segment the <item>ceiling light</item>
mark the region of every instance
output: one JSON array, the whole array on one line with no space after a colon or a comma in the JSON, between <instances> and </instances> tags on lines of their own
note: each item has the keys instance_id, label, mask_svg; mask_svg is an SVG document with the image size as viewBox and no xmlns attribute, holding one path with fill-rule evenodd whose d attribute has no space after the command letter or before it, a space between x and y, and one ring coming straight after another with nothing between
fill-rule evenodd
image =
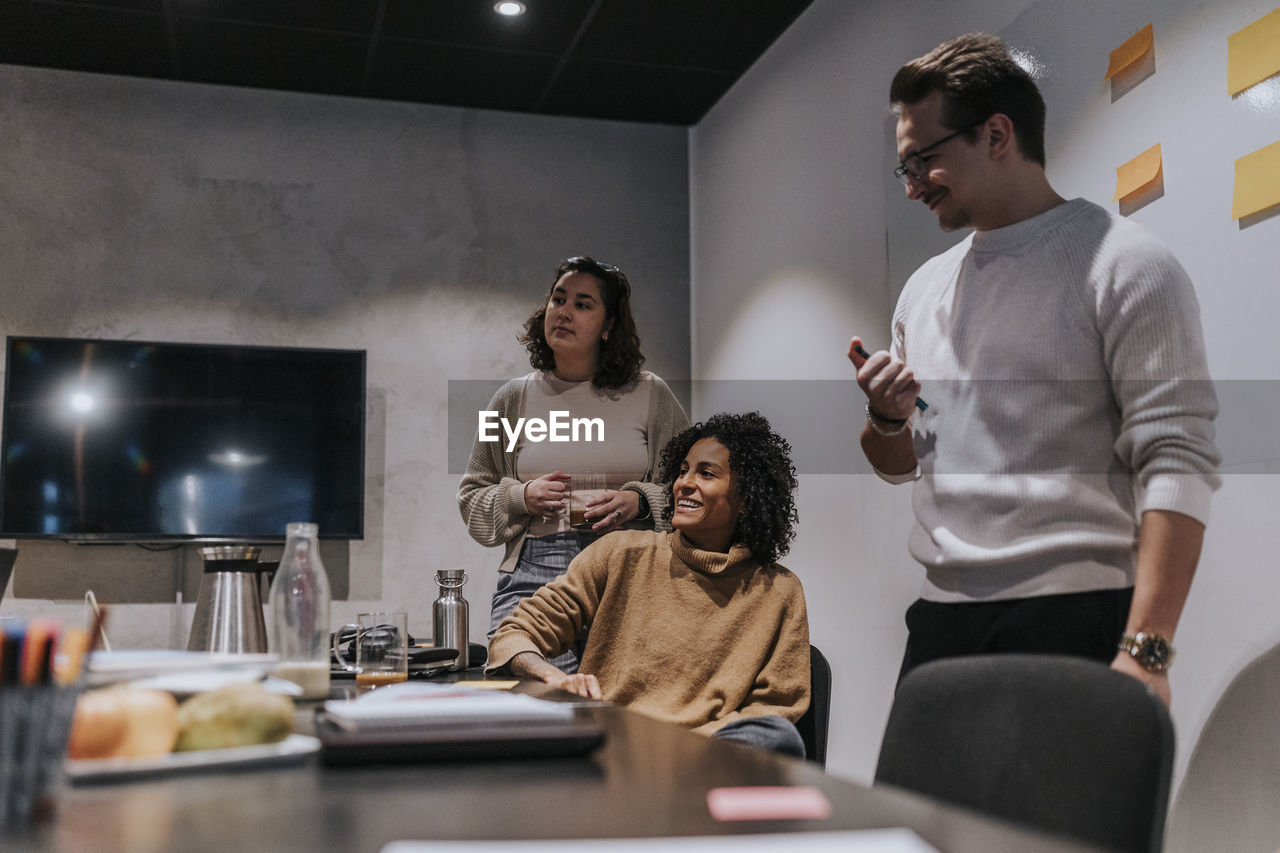
<instances>
[{"instance_id":1,"label":"ceiling light","mask_svg":"<svg viewBox=\"0 0 1280 853\"><path fill-rule=\"evenodd\" d=\"M503 0L494 4L494 11L500 15L511 17L515 17L523 15L527 10L525 3L514 0Z\"/></svg>"},{"instance_id":2,"label":"ceiling light","mask_svg":"<svg viewBox=\"0 0 1280 853\"><path fill-rule=\"evenodd\" d=\"M91 412L95 407L96 403L96 399L91 393L84 391L76 391L70 397L70 406L76 413L85 414Z\"/></svg>"}]
</instances>

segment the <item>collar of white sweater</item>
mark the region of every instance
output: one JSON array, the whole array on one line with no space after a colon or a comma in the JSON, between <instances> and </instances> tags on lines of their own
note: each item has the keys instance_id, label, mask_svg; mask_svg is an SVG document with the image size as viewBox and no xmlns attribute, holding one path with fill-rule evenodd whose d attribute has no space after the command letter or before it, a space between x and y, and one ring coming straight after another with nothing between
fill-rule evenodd
<instances>
[{"instance_id":1,"label":"collar of white sweater","mask_svg":"<svg viewBox=\"0 0 1280 853\"><path fill-rule=\"evenodd\" d=\"M979 253L1012 251L1025 245L1039 243L1048 232L1061 226L1090 207L1089 203L1082 199L1074 199L1057 205L1038 215L1000 228L973 232L972 250Z\"/></svg>"}]
</instances>

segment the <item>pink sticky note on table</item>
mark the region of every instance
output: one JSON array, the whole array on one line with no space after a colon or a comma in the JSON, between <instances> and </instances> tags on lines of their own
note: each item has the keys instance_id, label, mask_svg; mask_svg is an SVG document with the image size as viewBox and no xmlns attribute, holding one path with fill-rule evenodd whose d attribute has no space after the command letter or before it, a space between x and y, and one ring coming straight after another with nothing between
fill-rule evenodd
<instances>
[{"instance_id":1,"label":"pink sticky note on table","mask_svg":"<svg viewBox=\"0 0 1280 853\"><path fill-rule=\"evenodd\" d=\"M719 821L828 819L831 814L831 803L818 788L810 786L789 787L785 786L761 786L757 787L726 787L711 789L706 796L711 817Z\"/></svg>"}]
</instances>

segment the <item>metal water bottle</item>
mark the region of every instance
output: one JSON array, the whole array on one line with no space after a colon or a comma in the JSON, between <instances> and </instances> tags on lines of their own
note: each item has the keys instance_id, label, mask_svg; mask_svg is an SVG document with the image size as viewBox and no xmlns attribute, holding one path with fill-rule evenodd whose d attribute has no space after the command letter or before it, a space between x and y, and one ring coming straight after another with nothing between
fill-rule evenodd
<instances>
[{"instance_id":1,"label":"metal water bottle","mask_svg":"<svg viewBox=\"0 0 1280 853\"><path fill-rule=\"evenodd\" d=\"M460 569L443 569L436 572L436 579L439 589L439 595L433 603L433 641L436 648L457 648L458 656L452 670L462 670L468 667L469 622L467 601L463 598L461 589L468 579L465 571Z\"/></svg>"}]
</instances>

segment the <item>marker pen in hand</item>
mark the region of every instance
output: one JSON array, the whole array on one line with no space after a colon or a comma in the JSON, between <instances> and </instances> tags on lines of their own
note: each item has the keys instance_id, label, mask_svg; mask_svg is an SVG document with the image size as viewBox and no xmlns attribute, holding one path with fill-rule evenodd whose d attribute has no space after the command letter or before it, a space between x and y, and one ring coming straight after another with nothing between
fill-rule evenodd
<instances>
[{"instance_id":1,"label":"marker pen in hand","mask_svg":"<svg viewBox=\"0 0 1280 853\"><path fill-rule=\"evenodd\" d=\"M921 397L916 397L914 404L922 412L928 409L928 405ZM865 359L870 358L871 354L864 349L861 345L857 345L854 349L856 353Z\"/></svg>"}]
</instances>

